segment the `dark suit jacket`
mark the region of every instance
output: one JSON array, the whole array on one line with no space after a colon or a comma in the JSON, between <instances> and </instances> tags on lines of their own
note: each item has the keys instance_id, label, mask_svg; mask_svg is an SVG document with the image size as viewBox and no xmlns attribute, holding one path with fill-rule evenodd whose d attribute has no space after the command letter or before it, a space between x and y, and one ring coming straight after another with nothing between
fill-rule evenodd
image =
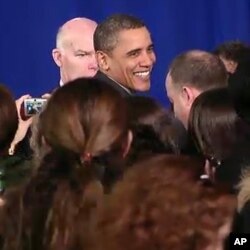
<instances>
[{"instance_id":1,"label":"dark suit jacket","mask_svg":"<svg viewBox=\"0 0 250 250\"><path fill-rule=\"evenodd\" d=\"M100 71L98 71L96 75L95 74L94 78L102 81L113 87L115 89L124 97L128 97L133 95L133 91L129 90L131 89L126 90L127 89L127 87L122 87L110 78ZM125 88L126 88L126 89L123 89Z\"/></svg>"}]
</instances>

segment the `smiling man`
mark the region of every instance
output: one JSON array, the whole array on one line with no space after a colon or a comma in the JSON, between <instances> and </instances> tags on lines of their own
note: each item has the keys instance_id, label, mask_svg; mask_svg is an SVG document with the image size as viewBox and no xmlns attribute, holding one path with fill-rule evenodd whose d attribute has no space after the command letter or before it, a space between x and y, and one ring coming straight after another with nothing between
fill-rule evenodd
<instances>
[{"instance_id":1,"label":"smiling man","mask_svg":"<svg viewBox=\"0 0 250 250\"><path fill-rule=\"evenodd\" d=\"M150 78L152 69L156 59L150 34L144 23L139 19L129 15L121 14L117 14L109 17L97 26L94 35L94 47L96 52L96 56L99 69L95 77L104 81L115 88L124 96L132 95L133 92L138 91L142 92L150 90Z\"/></svg>"}]
</instances>

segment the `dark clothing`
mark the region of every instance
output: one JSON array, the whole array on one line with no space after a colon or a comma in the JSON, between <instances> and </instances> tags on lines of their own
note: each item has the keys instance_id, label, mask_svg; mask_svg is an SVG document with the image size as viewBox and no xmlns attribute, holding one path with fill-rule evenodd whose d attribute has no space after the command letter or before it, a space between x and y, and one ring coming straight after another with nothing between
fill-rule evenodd
<instances>
[{"instance_id":1,"label":"dark clothing","mask_svg":"<svg viewBox=\"0 0 250 250\"><path fill-rule=\"evenodd\" d=\"M227 158L222 160L221 164L216 170L216 178L221 182L229 184L230 188L231 186L234 193L238 193L238 186L240 180L241 180L243 172L249 171L250 163L250 141L249 136L250 135L246 134L244 140L240 140L234 147L231 153Z\"/></svg>"},{"instance_id":2,"label":"dark clothing","mask_svg":"<svg viewBox=\"0 0 250 250\"><path fill-rule=\"evenodd\" d=\"M133 95L133 91L129 89L128 88L123 86L119 86L123 84L119 84L100 71L98 71L96 75L95 74L94 78L104 82L111 86L115 89L124 97L128 97Z\"/></svg>"},{"instance_id":3,"label":"dark clothing","mask_svg":"<svg viewBox=\"0 0 250 250\"><path fill-rule=\"evenodd\" d=\"M181 153L185 155L192 156L200 156L198 157L202 156L201 152L199 152L199 151L195 145L195 144L192 138L188 132L187 131L185 136L182 136L184 141L183 143L182 141L182 144Z\"/></svg>"},{"instance_id":4,"label":"dark clothing","mask_svg":"<svg viewBox=\"0 0 250 250\"><path fill-rule=\"evenodd\" d=\"M250 153L249 138L247 138L245 143L241 143L234 152L233 157L226 162L224 171L221 169L220 179L224 179L221 181L226 181L230 183L233 187L233 191L236 193L244 191L245 197L250 197L249 189L250 181L246 179L245 184L241 186L241 190L238 190L238 186L239 182L242 178L242 174L244 180L249 175L244 174L249 173L250 165ZM245 204L240 204L238 199L238 205L242 206L241 210L236 212L232 224L231 233L250 233L250 199L248 199ZM227 237L225 241L225 245L224 249L230 249L229 242L229 237Z\"/></svg>"},{"instance_id":5,"label":"dark clothing","mask_svg":"<svg viewBox=\"0 0 250 250\"><path fill-rule=\"evenodd\" d=\"M23 158L19 156L6 156L1 158L0 161L0 194L4 194L6 190L22 184L29 176L31 172L31 163Z\"/></svg>"},{"instance_id":6,"label":"dark clothing","mask_svg":"<svg viewBox=\"0 0 250 250\"><path fill-rule=\"evenodd\" d=\"M250 234L250 199L243 207L240 212L236 212L234 216L232 225L230 233L235 234L246 234L244 233ZM224 247L225 250L231 250L229 242L230 243L229 237L230 236L226 237Z\"/></svg>"},{"instance_id":7,"label":"dark clothing","mask_svg":"<svg viewBox=\"0 0 250 250\"><path fill-rule=\"evenodd\" d=\"M249 200L238 214L238 211L235 215L232 227L232 232L235 233L246 233L250 234L250 202Z\"/></svg>"},{"instance_id":8,"label":"dark clothing","mask_svg":"<svg viewBox=\"0 0 250 250\"><path fill-rule=\"evenodd\" d=\"M12 156L5 156L0 158L0 194L1 198L5 200L6 203L4 205L0 210L0 218L1 222L0 229L0 249L16 249L18 248L5 246L5 232L9 237L9 232L13 240L13 245L11 241L11 246L15 246L16 240L13 239L15 233L20 231L16 230L20 225L20 219L19 215L21 211L21 206L20 199L24 184L27 182L30 176L32 168L30 162L19 156L14 155ZM30 249L32 248L26 247L21 248L24 249Z\"/></svg>"},{"instance_id":9,"label":"dark clothing","mask_svg":"<svg viewBox=\"0 0 250 250\"><path fill-rule=\"evenodd\" d=\"M242 162L244 162L244 158L238 157L231 157L227 159L223 161L222 161L221 165L217 167L216 172L216 178L218 182L225 183L229 187L232 193L237 193L238 191L238 185L242 175L244 171L249 167Z\"/></svg>"},{"instance_id":10,"label":"dark clothing","mask_svg":"<svg viewBox=\"0 0 250 250\"><path fill-rule=\"evenodd\" d=\"M33 152L30 146L31 130L29 127L25 136L22 141L21 141L16 145L15 150L15 155L20 157L21 158L30 159L32 157L33 153Z\"/></svg>"}]
</instances>

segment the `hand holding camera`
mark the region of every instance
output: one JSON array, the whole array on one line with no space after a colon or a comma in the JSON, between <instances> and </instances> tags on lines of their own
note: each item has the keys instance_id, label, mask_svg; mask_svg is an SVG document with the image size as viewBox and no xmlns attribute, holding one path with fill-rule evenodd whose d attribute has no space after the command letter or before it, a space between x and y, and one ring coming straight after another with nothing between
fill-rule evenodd
<instances>
[{"instance_id":1,"label":"hand holding camera","mask_svg":"<svg viewBox=\"0 0 250 250\"><path fill-rule=\"evenodd\" d=\"M21 141L22 141L26 134L32 122L33 116L38 113L42 110L47 100L48 99L40 98L33 98L32 99L30 95L22 95L17 101L16 99L16 104L18 116L18 120L19 120L17 132L16 132L14 140L13 140L9 149L9 153L10 155L14 154L15 148L16 145Z\"/></svg>"}]
</instances>

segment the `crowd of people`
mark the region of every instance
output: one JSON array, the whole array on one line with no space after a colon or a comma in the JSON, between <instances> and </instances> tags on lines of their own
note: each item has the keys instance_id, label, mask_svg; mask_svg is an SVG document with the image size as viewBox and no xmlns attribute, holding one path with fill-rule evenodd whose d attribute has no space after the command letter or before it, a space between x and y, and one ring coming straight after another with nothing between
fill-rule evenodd
<instances>
[{"instance_id":1,"label":"crowd of people","mask_svg":"<svg viewBox=\"0 0 250 250\"><path fill-rule=\"evenodd\" d=\"M56 38L56 47L52 52L52 56L60 71L60 78L56 86L43 95L46 103L40 112L30 117L23 117L23 102L31 96L25 95L15 101L5 85L0 86L0 240L0 249L7 250L158 250L215 250L230 249L230 234L250 233L250 104L250 46L239 41L227 41L211 51L193 50L182 52L173 59L168 68L165 81L166 93L171 103L171 108L164 107L154 99L139 94L150 89L150 76L156 60L152 38L146 24L138 18L127 14L116 14L108 17L101 23L85 18L75 18L68 21L59 28Z\"/></svg>"}]
</instances>

